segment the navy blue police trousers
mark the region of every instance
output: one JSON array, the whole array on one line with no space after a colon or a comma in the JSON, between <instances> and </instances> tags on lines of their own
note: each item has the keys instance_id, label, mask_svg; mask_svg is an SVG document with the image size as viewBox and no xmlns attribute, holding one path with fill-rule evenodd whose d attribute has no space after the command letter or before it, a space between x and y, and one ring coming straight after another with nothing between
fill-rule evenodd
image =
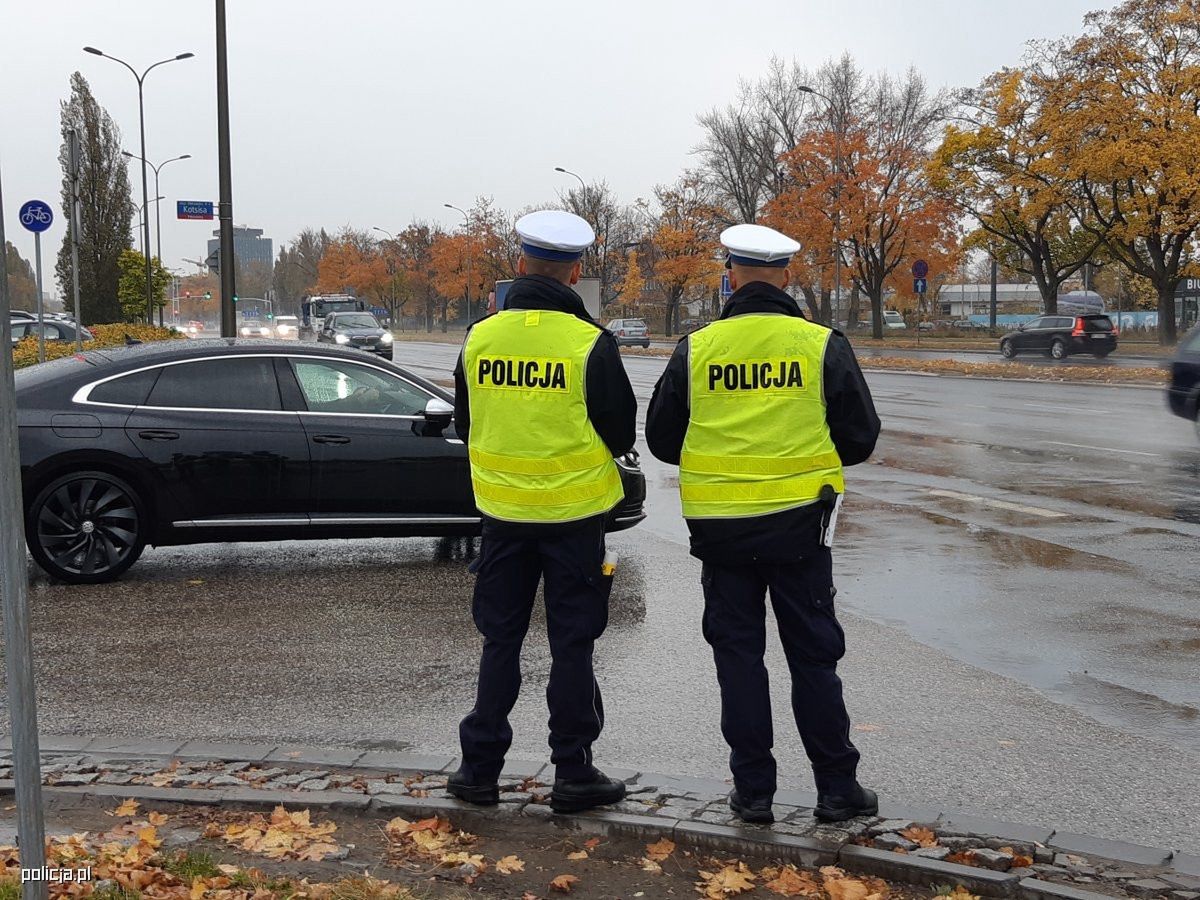
<instances>
[{"instance_id":1,"label":"navy blue police trousers","mask_svg":"<svg viewBox=\"0 0 1200 900\"><path fill-rule=\"evenodd\" d=\"M548 701L551 757L558 778L583 779L591 775L592 745L602 731L604 716L600 690L593 673L593 646L606 628L612 578L601 571L605 548L602 516L583 523L573 523L558 530L532 529L517 537L511 529L484 528L473 600L473 619L484 639L475 706L459 726L464 775L473 783L485 784L497 781L513 737L508 717L517 699L522 679L520 653L529 625L539 580L544 581L543 593L552 661L546 695Z\"/></svg>"},{"instance_id":2,"label":"navy blue police trousers","mask_svg":"<svg viewBox=\"0 0 1200 900\"><path fill-rule=\"evenodd\" d=\"M849 737L850 724L836 667L845 652L844 633L835 615L831 557L829 549L822 546L798 563L727 565L704 563L702 577L704 599L703 634L713 651L721 697L721 729L730 750L730 766L739 795L746 801L772 797L776 788L776 763L773 754L773 723L764 655L766 642L765 596L769 593L791 677L791 704L796 724L811 765L819 792L842 793L854 784L859 754Z\"/></svg>"}]
</instances>

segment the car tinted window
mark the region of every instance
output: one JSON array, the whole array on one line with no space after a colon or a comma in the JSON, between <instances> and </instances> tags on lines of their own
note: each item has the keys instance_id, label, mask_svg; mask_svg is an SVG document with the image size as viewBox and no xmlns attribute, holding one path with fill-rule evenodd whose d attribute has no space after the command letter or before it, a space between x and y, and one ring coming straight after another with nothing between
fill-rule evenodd
<instances>
[{"instance_id":1,"label":"car tinted window","mask_svg":"<svg viewBox=\"0 0 1200 900\"><path fill-rule=\"evenodd\" d=\"M163 367L160 375L150 394L147 405L157 407L245 410L281 410L280 398L271 359L257 357L226 357L167 366Z\"/></svg>"},{"instance_id":2,"label":"car tinted window","mask_svg":"<svg viewBox=\"0 0 1200 900\"><path fill-rule=\"evenodd\" d=\"M1036 329L1044 326L1046 320L1042 318L1037 318L1030 321L1024 326L1028 329Z\"/></svg>"},{"instance_id":3,"label":"car tinted window","mask_svg":"<svg viewBox=\"0 0 1200 900\"><path fill-rule=\"evenodd\" d=\"M144 404L162 369L154 368L134 373L102 383L93 388L87 397L91 401L135 406Z\"/></svg>"},{"instance_id":4,"label":"car tinted window","mask_svg":"<svg viewBox=\"0 0 1200 900\"><path fill-rule=\"evenodd\" d=\"M1073 327L1075 322L1074 317L1059 317L1055 319L1055 327L1062 328L1066 328Z\"/></svg>"},{"instance_id":5,"label":"car tinted window","mask_svg":"<svg viewBox=\"0 0 1200 900\"><path fill-rule=\"evenodd\" d=\"M316 359L292 358L291 363L309 410L318 412L361 413L399 415L418 415L423 411L431 395L388 372L350 362Z\"/></svg>"}]
</instances>

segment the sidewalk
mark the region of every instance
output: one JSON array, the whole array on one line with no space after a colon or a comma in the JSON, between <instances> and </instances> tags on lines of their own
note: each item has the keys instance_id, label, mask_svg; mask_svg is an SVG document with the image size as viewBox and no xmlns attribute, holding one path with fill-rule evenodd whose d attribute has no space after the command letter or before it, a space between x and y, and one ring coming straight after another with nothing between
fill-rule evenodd
<instances>
[{"instance_id":1,"label":"sidewalk","mask_svg":"<svg viewBox=\"0 0 1200 900\"><path fill-rule=\"evenodd\" d=\"M455 827L482 830L499 822L551 824L578 832L649 841L665 838L704 853L777 860L804 866L837 865L849 872L922 886L959 885L979 895L1086 900L1100 896L1200 900L1200 857L1121 841L1105 840L1043 826L976 817L936 806L902 807L883 803L879 818L858 819L835 826L817 824L810 814L816 797L807 792L781 791L775 796L776 823L771 827L741 825L728 814L725 782L649 772L606 770L629 785L629 797L616 807L575 816L555 816L546 805L553 773L541 762L510 761L502 774L501 804L488 810L450 799L443 786L458 762L448 756L342 748L46 736L42 738L43 776L49 802L67 796L239 808L245 807L329 810L370 817L443 817ZM12 792L8 757L0 754L0 793Z\"/></svg>"}]
</instances>

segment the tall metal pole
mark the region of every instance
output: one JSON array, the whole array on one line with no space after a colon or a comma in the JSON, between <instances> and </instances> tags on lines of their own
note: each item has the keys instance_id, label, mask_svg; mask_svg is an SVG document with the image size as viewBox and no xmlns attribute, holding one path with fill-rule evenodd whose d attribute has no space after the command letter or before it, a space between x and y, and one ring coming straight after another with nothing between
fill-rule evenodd
<instances>
[{"instance_id":1,"label":"tall metal pole","mask_svg":"<svg viewBox=\"0 0 1200 900\"><path fill-rule=\"evenodd\" d=\"M134 76L138 86L139 121L141 148L143 203L143 210L148 206L148 180L147 171L144 104L144 80L151 70L167 63L191 58L193 54L189 52L180 54L172 58L159 61L149 66L140 74L126 61L109 55L94 47L83 47L84 52L103 57L119 63L129 70ZM146 267L147 324L153 324L153 298L151 264L149 255L150 243L149 221L147 216L143 222L143 244Z\"/></svg>"},{"instance_id":2,"label":"tall metal pole","mask_svg":"<svg viewBox=\"0 0 1200 900\"><path fill-rule=\"evenodd\" d=\"M143 210L148 206L148 178L147 173L143 78L137 78L138 90L140 137L142 164L141 168L142 172ZM143 214L145 274L146 280L147 317L146 321L148 325L153 323L153 301L152 268L149 252L150 244L150 236L148 215L144 210Z\"/></svg>"},{"instance_id":3,"label":"tall metal pole","mask_svg":"<svg viewBox=\"0 0 1200 900\"><path fill-rule=\"evenodd\" d=\"M36 304L38 328L38 354L39 362L45 362L44 308L43 293L42 260L40 232L35 232L36 288L37 293Z\"/></svg>"},{"instance_id":4,"label":"tall metal pole","mask_svg":"<svg viewBox=\"0 0 1200 900\"><path fill-rule=\"evenodd\" d=\"M997 299L998 263L996 257L991 257L990 272L989 301L989 325L990 333L994 336L997 324Z\"/></svg>"},{"instance_id":5,"label":"tall metal pole","mask_svg":"<svg viewBox=\"0 0 1200 900\"><path fill-rule=\"evenodd\" d=\"M470 301L471 267L471 258L473 246L472 237L470 231L470 216L467 211L452 204L446 203L443 205L447 208L453 209L461 213L464 217L467 233L467 271L466 302L467 324L469 328L472 320L471 312ZM555 169L559 171L567 171L560 169Z\"/></svg>"},{"instance_id":6,"label":"tall metal pole","mask_svg":"<svg viewBox=\"0 0 1200 900\"><path fill-rule=\"evenodd\" d=\"M70 218L73 304L76 326L76 352L82 352L82 324L80 300L80 284L78 254L80 239L80 204L79 189L80 167L80 151L78 135L74 128L69 133L69 161L71 172L71 195Z\"/></svg>"},{"instance_id":7,"label":"tall metal pole","mask_svg":"<svg viewBox=\"0 0 1200 900\"><path fill-rule=\"evenodd\" d=\"M159 265L162 266L161 243L161 201L162 197L159 188L159 168L155 166L156 201L156 240L157 244L156 257ZM158 323L161 328L164 323L164 304L159 306L158 313Z\"/></svg>"},{"instance_id":8,"label":"tall metal pole","mask_svg":"<svg viewBox=\"0 0 1200 900\"><path fill-rule=\"evenodd\" d=\"M21 866L38 870L45 866L45 834L42 803L40 763L30 621L28 614L28 581L23 529L19 527L0 528L0 598L3 604L5 657ZM0 353L0 522L12 524L23 522L16 404L12 354L6 349ZM11 344L11 331L3 216L0 216L0 341L7 349ZM22 883L22 900L46 900L47 882L30 878ZM0 191L0 209L4 208Z\"/></svg>"},{"instance_id":9,"label":"tall metal pole","mask_svg":"<svg viewBox=\"0 0 1200 900\"><path fill-rule=\"evenodd\" d=\"M221 292L220 305L221 333L223 337L236 337L236 324L234 298L236 294L235 279L236 260L234 254L229 111L226 34L226 0L216 0L216 60L219 174L219 255Z\"/></svg>"}]
</instances>

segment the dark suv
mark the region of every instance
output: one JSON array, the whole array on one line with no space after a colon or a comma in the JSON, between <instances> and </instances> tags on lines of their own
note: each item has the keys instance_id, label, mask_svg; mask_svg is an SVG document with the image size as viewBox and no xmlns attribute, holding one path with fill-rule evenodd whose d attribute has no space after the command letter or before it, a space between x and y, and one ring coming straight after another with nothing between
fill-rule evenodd
<instances>
[{"instance_id":1,"label":"dark suv","mask_svg":"<svg viewBox=\"0 0 1200 900\"><path fill-rule=\"evenodd\" d=\"M1198 437L1200 434L1200 327L1197 327L1181 341L1178 353L1171 363L1171 378L1167 393L1168 404L1173 414L1192 420L1196 425Z\"/></svg>"},{"instance_id":2,"label":"dark suv","mask_svg":"<svg viewBox=\"0 0 1200 900\"><path fill-rule=\"evenodd\" d=\"M1087 353L1099 358L1105 357L1116 349L1118 332L1111 319L1102 313L1076 316L1043 316L1022 325L1016 330L1003 336L1000 342L1000 352L1006 358L1013 359L1019 352L1034 351L1047 353L1055 359L1061 359L1073 354Z\"/></svg>"},{"instance_id":3,"label":"dark suv","mask_svg":"<svg viewBox=\"0 0 1200 900\"><path fill-rule=\"evenodd\" d=\"M393 353L393 334L381 325L372 313L359 311L329 313L325 318L322 330L317 335L317 341L364 350L391 360Z\"/></svg>"}]
</instances>

